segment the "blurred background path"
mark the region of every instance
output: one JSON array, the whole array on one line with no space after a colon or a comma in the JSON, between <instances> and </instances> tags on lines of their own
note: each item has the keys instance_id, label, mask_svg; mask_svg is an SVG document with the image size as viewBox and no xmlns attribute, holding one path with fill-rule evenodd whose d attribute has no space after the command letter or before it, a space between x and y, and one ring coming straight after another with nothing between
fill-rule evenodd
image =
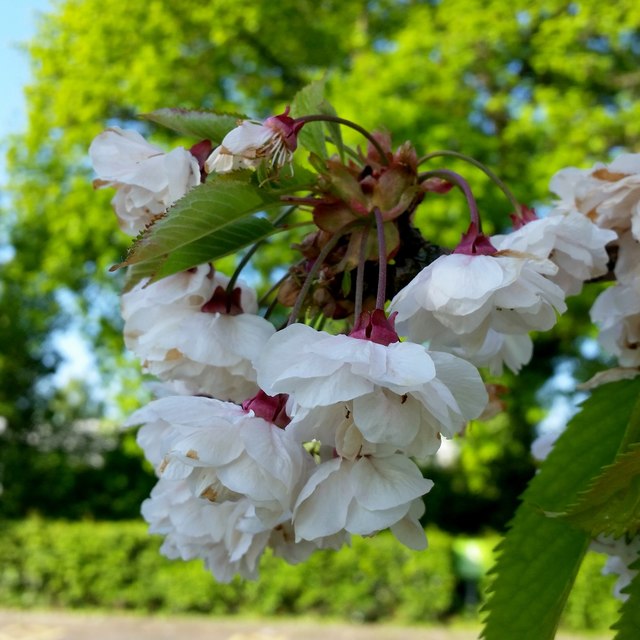
<instances>
[{"instance_id":1,"label":"blurred background path","mask_svg":"<svg viewBox=\"0 0 640 640\"><path fill-rule=\"evenodd\" d=\"M0 640L228 640L343 640L476 640L478 630L371 625L321 624L310 621L278 620L247 621L243 620L171 617L150 617L74 614L59 612L30 612L0 611ZM559 634L559 640L604 640L612 636Z\"/></svg>"}]
</instances>

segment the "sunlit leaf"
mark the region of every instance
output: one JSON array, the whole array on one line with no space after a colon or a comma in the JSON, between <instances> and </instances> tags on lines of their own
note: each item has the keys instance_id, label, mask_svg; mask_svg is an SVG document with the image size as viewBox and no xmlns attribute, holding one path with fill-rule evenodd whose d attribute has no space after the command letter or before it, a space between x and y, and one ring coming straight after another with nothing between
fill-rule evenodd
<instances>
[{"instance_id":1,"label":"sunlit leaf","mask_svg":"<svg viewBox=\"0 0 640 640\"><path fill-rule=\"evenodd\" d=\"M145 278L149 278L151 282L188 269L207 262L212 262L242 249L269 236L277 230L269 220L252 216L237 220L211 234L189 244L166 256L135 264L128 269L125 291L131 289L136 283Z\"/></svg>"},{"instance_id":2,"label":"sunlit leaf","mask_svg":"<svg viewBox=\"0 0 640 640\"><path fill-rule=\"evenodd\" d=\"M317 81L308 85L299 91L294 98L291 105L291 117L320 114L329 115L335 115L335 109L325 100L324 93L325 81ZM328 156L325 141L325 126L328 130L330 138L342 155L342 139L339 126L335 123L312 122L305 125L301 130L298 136L299 143L311 152L323 158Z\"/></svg>"},{"instance_id":3,"label":"sunlit leaf","mask_svg":"<svg viewBox=\"0 0 640 640\"><path fill-rule=\"evenodd\" d=\"M207 139L215 144L219 144L226 134L238 125L239 120L245 119L245 116L234 114L221 114L203 111L193 111L175 108L164 108L139 116L142 118L156 123L188 136L200 139Z\"/></svg>"},{"instance_id":4,"label":"sunlit leaf","mask_svg":"<svg viewBox=\"0 0 640 640\"><path fill-rule=\"evenodd\" d=\"M255 186L239 177L235 179L227 176L217 176L212 178L205 184L192 190L169 210L166 215L149 228L134 244L125 260L117 268L148 262L167 261L169 254L180 250L179 258L170 258L174 261L181 260L188 255L197 255L206 259L204 248L210 243L216 244L216 238L224 229L237 239L231 243L223 242L224 247L234 245L237 249L241 234L227 228L240 220L278 203L279 199L277 195Z\"/></svg>"},{"instance_id":5,"label":"sunlit leaf","mask_svg":"<svg viewBox=\"0 0 640 640\"><path fill-rule=\"evenodd\" d=\"M618 632L613 640L637 640L640 636L640 559L629 567L637 572L630 584L621 591L629 597L621 607L621 618L611 627Z\"/></svg>"},{"instance_id":6,"label":"sunlit leaf","mask_svg":"<svg viewBox=\"0 0 640 640\"><path fill-rule=\"evenodd\" d=\"M636 535L640 529L640 445L636 444L629 451L619 454L614 463L604 468L588 490L579 496L578 501L562 514L562 518L590 533L593 537L602 534L619 537L627 533L632 536Z\"/></svg>"},{"instance_id":7,"label":"sunlit leaf","mask_svg":"<svg viewBox=\"0 0 640 640\"><path fill-rule=\"evenodd\" d=\"M561 520L545 516L545 511L563 511L605 466L613 462L623 440L640 391L640 381L634 380L609 384L596 389L568 426L523 495L522 502L499 549L489 600L485 606L486 619L483 637L487 640L546 640L554 637L562 611L590 539L588 534ZM610 403L613 396L616 400L615 404Z\"/></svg>"}]
</instances>

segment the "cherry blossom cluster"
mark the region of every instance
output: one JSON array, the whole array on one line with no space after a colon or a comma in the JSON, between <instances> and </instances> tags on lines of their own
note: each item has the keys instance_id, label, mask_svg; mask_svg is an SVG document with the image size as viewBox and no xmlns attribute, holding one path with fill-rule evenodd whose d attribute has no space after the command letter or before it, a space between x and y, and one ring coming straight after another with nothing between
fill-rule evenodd
<instances>
[{"instance_id":1,"label":"cherry blossom cluster","mask_svg":"<svg viewBox=\"0 0 640 640\"><path fill-rule=\"evenodd\" d=\"M560 199L557 206L569 216L578 214L591 220L599 227L612 233L617 255L614 268L615 283L600 293L591 310L591 319L599 329L598 340L603 350L616 357L623 368L634 370L640 366L640 154L622 154L609 165L598 164L591 169L568 168L556 173L551 182L551 189ZM593 550L610 556L603 569L603 575L614 574L618 576L614 589L614 596L623 601L629 596L621 592L638 572L629 568L640 557L640 537L614 539L601 536L590 545ZM619 371L616 375L625 377L634 372Z\"/></svg>"},{"instance_id":2,"label":"cherry blossom cluster","mask_svg":"<svg viewBox=\"0 0 640 640\"><path fill-rule=\"evenodd\" d=\"M316 549L341 547L354 535L369 536L387 528L409 548L424 549L427 543L420 520L425 510L423 498L433 486L415 463L438 451L443 438L454 438L485 411L489 397L479 369L498 375L505 366L516 373L533 357L530 332L549 330L566 307L565 298L580 292L584 282L609 273L609 245L618 245L617 284L604 292L592 311L604 342L627 364L640 365L633 350L639 329L640 289L634 279L640 221L628 209L634 193L634 175L622 174L638 160L589 172L566 170L557 175L552 186L562 199L545 218L514 201L513 231L504 235L485 236L473 194L463 176L443 168L420 173L418 155L408 142L394 150L388 135L368 134L367 150L313 161L319 180L304 193L283 194L282 203L309 214L316 228L296 245L301 258L287 270L271 304L258 304L256 292L235 273L227 277L208 262L158 280L143 279L122 295L125 344L164 385L161 396L129 417L128 426L141 425L137 439L160 479L141 511L155 533L164 535L163 553L172 558L201 558L218 580L257 576L260 557L267 548L291 563L300 562ZM165 153L135 132L112 127L97 137L89 149L99 187L116 187L113 203L122 230L131 235L153 234L155 221L171 215L170 206L213 175L264 168L275 175L293 160L303 126L330 116L315 115L292 118L288 110L263 122L242 121L213 149L209 143ZM425 240L413 221L417 207L456 186L467 196L471 221L457 246L448 250ZM286 326L276 327L268 316L275 305L291 310ZM615 321L598 310L604 306L616 309Z\"/></svg>"},{"instance_id":3,"label":"cherry blossom cluster","mask_svg":"<svg viewBox=\"0 0 640 640\"><path fill-rule=\"evenodd\" d=\"M620 367L598 377L594 382L634 377L640 365L640 154L621 154L609 166L599 163L590 169L567 168L558 172L551 180L550 189L558 196L555 211L571 220L590 220L602 232L610 234L609 247L614 247L615 258L611 273L614 283L599 294L591 309L591 319L599 329L598 340L603 350L617 359ZM638 572L629 568L640 556L640 536L617 538L599 536L591 545L592 550L609 555L602 574L614 574L619 577L614 587L614 596L623 601L629 597L621 592ZM532 446L534 455L538 460L546 459L560 433L541 434Z\"/></svg>"},{"instance_id":4,"label":"cherry blossom cluster","mask_svg":"<svg viewBox=\"0 0 640 640\"><path fill-rule=\"evenodd\" d=\"M640 154L622 154L609 165L598 164L591 169L585 170L570 168L558 172L551 181L551 188L560 198L558 208L571 216L578 214L591 220L601 229L606 230L613 235L617 251L614 272L616 283L602 292L596 300L591 310L591 319L599 327L599 341L603 349L616 357L622 366L636 368L640 365Z\"/></svg>"}]
</instances>

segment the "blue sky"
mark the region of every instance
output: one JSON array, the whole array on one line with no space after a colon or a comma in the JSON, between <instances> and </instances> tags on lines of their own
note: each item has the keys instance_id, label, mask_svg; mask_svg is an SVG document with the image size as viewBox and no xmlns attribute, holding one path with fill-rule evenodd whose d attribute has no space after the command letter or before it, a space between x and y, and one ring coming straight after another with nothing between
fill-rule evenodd
<instances>
[{"instance_id":1,"label":"blue sky","mask_svg":"<svg viewBox=\"0 0 640 640\"><path fill-rule=\"evenodd\" d=\"M23 94L23 86L28 83L30 75L28 58L25 52L20 50L20 44L28 41L35 35L37 14L47 11L52 5L52 0L0 0L0 85L1 89L0 110L0 141L9 134L23 129L26 121ZM0 165L0 173L3 169L4 148Z\"/></svg>"},{"instance_id":2,"label":"blue sky","mask_svg":"<svg viewBox=\"0 0 640 640\"><path fill-rule=\"evenodd\" d=\"M36 33L38 14L48 11L55 4L55 0L0 0L0 184L5 180L5 146L3 142L9 134L23 130L26 125L26 116L23 89L30 79L30 68L28 56L20 46L33 38ZM56 336L56 346L66 360L58 372L56 382L62 384L74 377L93 376L94 363L85 343L76 331L67 331Z\"/></svg>"}]
</instances>

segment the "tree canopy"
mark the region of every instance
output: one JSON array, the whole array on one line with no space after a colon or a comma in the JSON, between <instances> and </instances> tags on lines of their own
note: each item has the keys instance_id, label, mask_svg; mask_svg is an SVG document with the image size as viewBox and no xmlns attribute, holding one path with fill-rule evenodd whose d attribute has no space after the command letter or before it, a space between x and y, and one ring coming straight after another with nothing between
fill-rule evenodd
<instances>
[{"instance_id":1,"label":"tree canopy","mask_svg":"<svg viewBox=\"0 0 640 640\"><path fill-rule=\"evenodd\" d=\"M29 45L34 80L27 90L28 127L10 140L8 192L11 198L2 225L15 256L0 267L0 413L9 423L0 437L16 446L6 450L0 471L5 492L11 492L16 468L22 469L28 484L32 466L18 453L37 424L50 423L53 393L44 381L57 364L50 336L74 318L93 342L106 382L123 391L125 366L116 293L123 283L107 269L123 257L128 243L108 213L110 193L93 191L87 149L93 137L110 124L136 128L163 146L191 145L198 140L175 138L137 115L167 106L235 111L240 104L245 113L259 117L280 111L308 81L326 77L329 97L341 116L353 118L369 128L393 131L396 145L411 137L422 153L448 148L476 157L498 173L522 202L532 205L548 200L548 181L555 171L568 165L589 165L622 149L637 150L640 142L639 110L640 10L631 0L605 5L594 0L526 2L412 1L388 0L355 2L287 0L281 3L210 0L187 5L166 0L124 4L111 0L61 0L41 19L38 35ZM452 528L463 528L469 512L489 514L479 524L503 526L533 468L527 458L532 426L542 415L535 408L535 391L553 371L554 359L564 354L585 369L569 328L584 322L592 291L577 299L554 333L537 343L536 360L519 380L509 380L508 419L475 428L479 439L505 441L502 447L485 447L481 455L461 457L467 472L442 486L470 500L456 517L447 514L445 494L433 517ZM426 236L437 228L454 244L464 229L462 200L450 196L419 222ZM495 230L507 227L510 205L479 171L473 185L481 208ZM279 248L275 243L254 267L267 273L273 267ZM71 402L67 402L67 423L79 417ZM135 393L119 393L122 402L135 403ZM482 465L483 480L479 484L472 474ZM46 498L31 496L38 509ZM17 505L8 514L21 515Z\"/></svg>"}]
</instances>

